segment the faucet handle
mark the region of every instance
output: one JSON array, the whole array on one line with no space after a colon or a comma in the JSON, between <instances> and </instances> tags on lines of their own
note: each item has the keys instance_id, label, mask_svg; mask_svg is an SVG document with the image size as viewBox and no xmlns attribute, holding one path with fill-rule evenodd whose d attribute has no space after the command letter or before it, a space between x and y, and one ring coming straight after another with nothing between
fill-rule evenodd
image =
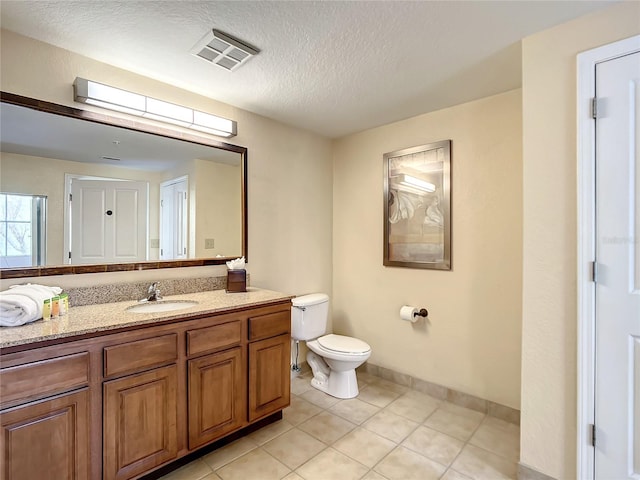
<instances>
[{"instance_id":1,"label":"faucet handle","mask_svg":"<svg viewBox=\"0 0 640 480\"><path fill-rule=\"evenodd\" d=\"M158 282L153 282L148 288L148 293L151 293L149 294L156 292L158 288Z\"/></svg>"}]
</instances>

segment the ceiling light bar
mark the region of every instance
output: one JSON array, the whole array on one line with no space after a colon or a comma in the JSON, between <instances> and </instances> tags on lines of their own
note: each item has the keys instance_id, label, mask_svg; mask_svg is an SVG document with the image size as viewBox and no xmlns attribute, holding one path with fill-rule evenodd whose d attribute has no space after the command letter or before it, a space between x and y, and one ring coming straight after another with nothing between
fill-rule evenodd
<instances>
[{"instance_id":1,"label":"ceiling light bar","mask_svg":"<svg viewBox=\"0 0 640 480\"><path fill-rule=\"evenodd\" d=\"M192 54L210 63L212 63L230 71L234 71L249 60L253 56L257 55L260 51L256 48L242 41L216 29L211 29L191 50Z\"/></svg>"},{"instance_id":2,"label":"ceiling light bar","mask_svg":"<svg viewBox=\"0 0 640 480\"><path fill-rule=\"evenodd\" d=\"M237 135L237 122L210 114L160 100L77 77L74 83L74 101L97 106L103 108L139 116L162 122L169 123L214 135L229 138Z\"/></svg>"},{"instance_id":3,"label":"ceiling light bar","mask_svg":"<svg viewBox=\"0 0 640 480\"><path fill-rule=\"evenodd\" d=\"M404 187L405 190L414 193L425 193L423 192L431 193L435 192L436 188L434 184L410 175L405 174L401 174L396 176L392 177L394 184L399 187Z\"/></svg>"}]
</instances>

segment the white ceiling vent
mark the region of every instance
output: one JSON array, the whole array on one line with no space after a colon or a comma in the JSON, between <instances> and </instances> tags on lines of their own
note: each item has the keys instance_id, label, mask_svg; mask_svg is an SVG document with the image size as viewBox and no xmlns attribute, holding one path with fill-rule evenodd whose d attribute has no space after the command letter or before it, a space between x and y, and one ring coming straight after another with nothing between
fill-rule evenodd
<instances>
[{"instance_id":1,"label":"white ceiling vent","mask_svg":"<svg viewBox=\"0 0 640 480\"><path fill-rule=\"evenodd\" d=\"M208 33L191 49L191 53L211 63L218 65L227 70L233 71L250 59L253 56L259 53L258 49L247 44L218 30L214 29Z\"/></svg>"}]
</instances>

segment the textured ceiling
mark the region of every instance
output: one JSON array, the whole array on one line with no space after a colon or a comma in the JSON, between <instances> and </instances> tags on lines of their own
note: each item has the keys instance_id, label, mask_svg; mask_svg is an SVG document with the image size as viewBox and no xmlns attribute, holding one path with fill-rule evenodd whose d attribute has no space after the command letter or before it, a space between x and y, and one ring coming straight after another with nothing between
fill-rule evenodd
<instances>
[{"instance_id":1,"label":"textured ceiling","mask_svg":"<svg viewBox=\"0 0 640 480\"><path fill-rule=\"evenodd\" d=\"M520 87L521 81L520 39L531 34L608 5L609 1L376 1L370 2L312 1L61 1L1 0L1 27L259 114L333 138ZM261 53L232 73L190 55L190 49L211 27L229 33L259 48Z\"/></svg>"}]
</instances>

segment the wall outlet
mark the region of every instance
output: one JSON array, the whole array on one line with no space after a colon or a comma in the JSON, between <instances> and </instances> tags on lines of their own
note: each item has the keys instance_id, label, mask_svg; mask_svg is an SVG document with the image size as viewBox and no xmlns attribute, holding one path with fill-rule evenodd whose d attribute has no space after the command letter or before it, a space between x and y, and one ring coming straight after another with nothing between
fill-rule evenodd
<instances>
[{"instance_id":1,"label":"wall outlet","mask_svg":"<svg viewBox=\"0 0 640 480\"><path fill-rule=\"evenodd\" d=\"M205 249L211 249L215 248L214 243L214 239L206 238L205 241Z\"/></svg>"},{"instance_id":2,"label":"wall outlet","mask_svg":"<svg viewBox=\"0 0 640 480\"><path fill-rule=\"evenodd\" d=\"M150 248L159 248L160 244L159 243L159 239L150 239Z\"/></svg>"}]
</instances>

